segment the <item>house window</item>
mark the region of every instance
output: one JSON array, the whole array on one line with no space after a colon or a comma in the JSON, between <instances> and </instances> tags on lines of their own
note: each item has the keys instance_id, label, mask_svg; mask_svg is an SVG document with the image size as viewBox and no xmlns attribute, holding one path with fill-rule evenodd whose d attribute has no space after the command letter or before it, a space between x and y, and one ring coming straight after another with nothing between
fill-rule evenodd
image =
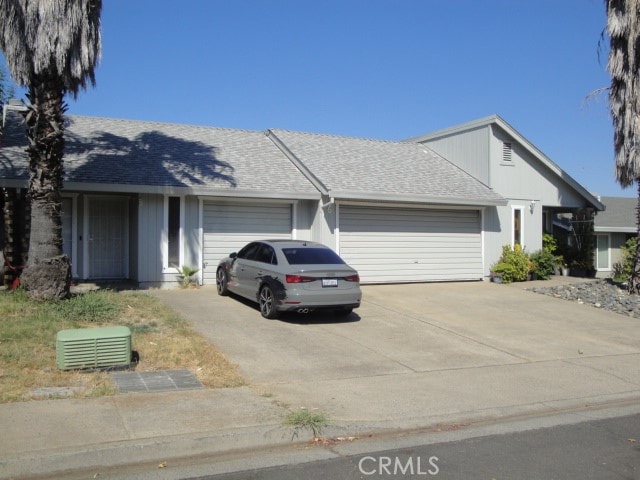
<instances>
[{"instance_id":1,"label":"house window","mask_svg":"<svg viewBox=\"0 0 640 480\"><path fill-rule=\"evenodd\" d=\"M610 244L610 238L608 234L600 234L596 236L596 247L594 263L596 265L596 269L601 270L610 270L610 256L609 252Z\"/></svg>"},{"instance_id":2,"label":"house window","mask_svg":"<svg viewBox=\"0 0 640 480\"><path fill-rule=\"evenodd\" d=\"M76 279L79 275L77 264L78 257L77 253L78 245L77 241L78 237L77 202L77 194L67 194L71 196L62 197L61 202L61 216L62 226L63 252L69 257L71 264L72 276Z\"/></svg>"},{"instance_id":3,"label":"house window","mask_svg":"<svg viewBox=\"0 0 640 480\"><path fill-rule=\"evenodd\" d=\"M513 245L522 245L522 208L514 208L513 211L513 242L512 240Z\"/></svg>"},{"instance_id":4,"label":"house window","mask_svg":"<svg viewBox=\"0 0 640 480\"><path fill-rule=\"evenodd\" d=\"M549 211L545 210L543 210L543 233L552 233L553 231L552 216L551 216Z\"/></svg>"},{"instance_id":5,"label":"house window","mask_svg":"<svg viewBox=\"0 0 640 480\"><path fill-rule=\"evenodd\" d=\"M170 196L165 197L165 236L166 242L164 250L164 268L180 268L183 263L183 258L182 238L184 215L184 202L182 197Z\"/></svg>"},{"instance_id":6,"label":"house window","mask_svg":"<svg viewBox=\"0 0 640 480\"><path fill-rule=\"evenodd\" d=\"M72 253L72 206L73 198L65 197L61 199L62 210L61 208L62 233L63 245L63 253L69 257L71 264L74 260Z\"/></svg>"},{"instance_id":7,"label":"house window","mask_svg":"<svg viewBox=\"0 0 640 480\"><path fill-rule=\"evenodd\" d=\"M502 161L507 163L512 161L512 143L510 142L503 142L502 155Z\"/></svg>"}]
</instances>

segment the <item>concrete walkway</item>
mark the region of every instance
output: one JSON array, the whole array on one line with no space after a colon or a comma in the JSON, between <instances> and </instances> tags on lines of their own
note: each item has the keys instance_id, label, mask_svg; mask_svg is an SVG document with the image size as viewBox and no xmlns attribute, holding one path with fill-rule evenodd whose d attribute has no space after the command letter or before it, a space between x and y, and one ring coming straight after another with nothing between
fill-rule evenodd
<instances>
[{"instance_id":1,"label":"concrete walkway","mask_svg":"<svg viewBox=\"0 0 640 480\"><path fill-rule=\"evenodd\" d=\"M291 315L275 321L264 320L253 306L232 297L218 297L214 289L153 291L186 318L240 367L252 386L234 389L117 395L99 399L35 401L0 405L0 478L11 478L77 469L98 474L103 478L117 478L118 465L138 464L138 474L153 472L153 478L173 478L171 468L158 469L158 465L213 459L217 471L250 465L249 457L269 449L310 439L310 432L285 427L282 420L288 411L305 408L328 414L332 424L322 432L329 437L358 437L402 431L449 431L507 419L535 418L566 412L583 412L609 405L640 406L640 337L639 320L523 290L534 284L457 283L365 286L362 307L343 322L324 315ZM323 449L305 449L304 459L315 459L327 454ZM559 277L543 285L580 280ZM238 451L232 463L228 454ZM283 455L280 462L292 461Z\"/></svg>"}]
</instances>

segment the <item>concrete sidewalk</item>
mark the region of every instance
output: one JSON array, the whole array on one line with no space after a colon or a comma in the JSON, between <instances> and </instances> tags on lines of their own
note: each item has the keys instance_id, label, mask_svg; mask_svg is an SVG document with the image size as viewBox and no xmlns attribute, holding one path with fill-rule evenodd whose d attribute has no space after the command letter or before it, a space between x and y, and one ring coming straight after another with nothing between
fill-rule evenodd
<instances>
[{"instance_id":1,"label":"concrete sidewalk","mask_svg":"<svg viewBox=\"0 0 640 480\"><path fill-rule=\"evenodd\" d=\"M278 449L309 441L312 433L283 426L285 413L300 408L316 409L328 415L332 425L322 432L329 437L359 437L361 442L370 435L402 431L449 431L507 419L546 417L557 412L591 411L609 405L640 406L640 352L639 321L579 304L523 291L525 284L454 283L448 284L366 286L362 307L344 323L319 316L290 316L278 321L265 321L256 309L236 299L218 297L212 288L152 292L177 310L239 366L253 387L231 389L132 394L93 399L34 401L0 405L0 478L19 478L32 476L78 478L120 478L124 467L151 478L179 478L173 465L211 461L220 467L208 474L252 464L250 458L268 451L271 463L319 459L329 454L323 448L295 450L295 460Z\"/></svg>"}]
</instances>

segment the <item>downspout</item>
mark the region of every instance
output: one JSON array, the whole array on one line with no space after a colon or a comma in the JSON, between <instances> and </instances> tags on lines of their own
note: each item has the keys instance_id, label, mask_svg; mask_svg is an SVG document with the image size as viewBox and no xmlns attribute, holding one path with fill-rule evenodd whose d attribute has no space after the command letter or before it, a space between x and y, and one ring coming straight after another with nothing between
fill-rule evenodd
<instances>
[{"instance_id":1,"label":"downspout","mask_svg":"<svg viewBox=\"0 0 640 480\"><path fill-rule=\"evenodd\" d=\"M330 196L328 201L322 204L321 207L323 209L327 208L329 213L331 213L335 205L335 198Z\"/></svg>"}]
</instances>

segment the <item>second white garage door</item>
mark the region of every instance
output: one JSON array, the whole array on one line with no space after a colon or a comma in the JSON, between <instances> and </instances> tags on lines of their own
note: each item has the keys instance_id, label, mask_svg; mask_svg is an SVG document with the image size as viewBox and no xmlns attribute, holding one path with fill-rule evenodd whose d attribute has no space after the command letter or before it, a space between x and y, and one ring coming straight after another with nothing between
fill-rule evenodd
<instances>
[{"instance_id":1,"label":"second white garage door","mask_svg":"<svg viewBox=\"0 0 640 480\"><path fill-rule=\"evenodd\" d=\"M481 279L483 275L480 212L476 210L412 209L368 207L341 205L339 209L339 246L341 258L358 270L362 283L368 283L473 280Z\"/></svg>"},{"instance_id":2,"label":"second white garage door","mask_svg":"<svg viewBox=\"0 0 640 480\"><path fill-rule=\"evenodd\" d=\"M208 284L215 284L215 274L218 262L232 252L236 252L249 242L262 239L290 239L292 235L292 204L235 204L203 202L203 241L204 247L203 258L205 265L203 272L203 283Z\"/></svg>"}]
</instances>

